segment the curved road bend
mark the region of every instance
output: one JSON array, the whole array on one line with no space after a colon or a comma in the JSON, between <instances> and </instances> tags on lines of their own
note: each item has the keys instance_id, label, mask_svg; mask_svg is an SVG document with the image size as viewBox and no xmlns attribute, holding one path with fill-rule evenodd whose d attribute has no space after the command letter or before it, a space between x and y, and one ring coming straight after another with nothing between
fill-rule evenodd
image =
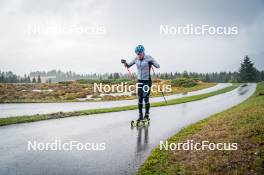
<instances>
[{"instance_id":1,"label":"curved road bend","mask_svg":"<svg viewBox=\"0 0 264 175\"><path fill-rule=\"evenodd\" d=\"M78 174L133 174L145 160L150 153L152 149L158 146L161 140L164 140L178 132L181 128L205 118L211 115L222 111L240 103L248 98L255 90L257 84L249 84L247 87L239 88L224 94L218 95L201 100L177 105L158 107L151 109L151 121L150 126L140 129L130 129L130 121L136 118L137 112L136 110L112 113L98 114L91 117L76 117L42 121L38 122L14 125L0 127L0 174ZM60 142L78 141L82 143L98 143L105 142L106 151L27 151L27 145L28 141L47 142L52 142L57 139L62 141Z\"/></svg>"}]
</instances>

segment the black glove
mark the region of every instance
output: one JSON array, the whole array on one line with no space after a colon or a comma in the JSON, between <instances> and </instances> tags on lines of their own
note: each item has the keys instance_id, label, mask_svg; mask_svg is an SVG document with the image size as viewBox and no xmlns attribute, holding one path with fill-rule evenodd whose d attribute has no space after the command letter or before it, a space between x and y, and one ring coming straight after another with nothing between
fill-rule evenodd
<instances>
[{"instance_id":1,"label":"black glove","mask_svg":"<svg viewBox=\"0 0 264 175\"><path fill-rule=\"evenodd\" d=\"M123 64L127 64L126 60L125 59L121 59L121 63Z\"/></svg>"}]
</instances>

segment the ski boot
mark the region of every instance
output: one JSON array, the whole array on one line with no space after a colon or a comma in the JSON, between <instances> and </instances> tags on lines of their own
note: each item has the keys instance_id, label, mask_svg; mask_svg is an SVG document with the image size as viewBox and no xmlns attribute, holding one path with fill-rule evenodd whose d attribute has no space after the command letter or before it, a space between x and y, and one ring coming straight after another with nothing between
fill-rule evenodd
<instances>
[{"instance_id":1,"label":"ski boot","mask_svg":"<svg viewBox=\"0 0 264 175\"><path fill-rule=\"evenodd\" d=\"M141 113L140 112L139 117L136 122L137 127L138 126L142 125L144 119L143 118L143 114Z\"/></svg>"},{"instance_id":2,"label":"ski boot","mask_svg":"<svg viewBox=\"0 0 264 175\"><path fill-rule=\"evenodd\" d=\"M146 113L144 117L144 120L149 121L150 120L149 115L149 113Z\"/></svg>"},{"instance_id":3,"label":"ski boot","mask_svg":"<svg viewBox=\"0 0 264 175\"><path fill-rule=\"evenodd\" d=\"M139 114L139 116L137 120L138 122L143 120L143 114L141 114L143 113Z\"/></svg>"}]
</instances>

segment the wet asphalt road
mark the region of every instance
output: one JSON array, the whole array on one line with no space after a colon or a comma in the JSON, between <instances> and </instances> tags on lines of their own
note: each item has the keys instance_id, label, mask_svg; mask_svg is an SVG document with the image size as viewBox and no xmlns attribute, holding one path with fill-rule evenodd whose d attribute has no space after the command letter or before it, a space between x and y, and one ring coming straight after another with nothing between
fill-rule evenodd
<instances>
[{"instance_id":1,"label":"wet asphalt road","mask_svg":"<svg viewBox=\"0 0 264 175\"><path fill-rule=\"evenodd\" d=\"M150 126L140 129L130 129L130 121L136 118L137 110L112 113L99 114L91 116L76 117L43 121L38 122L0 127L0 174L92 174L133 174L144 161L150 153L152 149L158 146L160 141L164 140L178 132L181 128L238 104L248 98L255 91L256 85L252 83L248 86L223 94L192 102L170 106L159 107L151 109L151 121ZM105 143L105 150L97 151L50 151L27 151L28 141L46 142L52 142L57 139L64 143L71 141L78 141L82 143Z\"/></svg>"},{"instance_id":2,"label":"wet asphalt road","mask_svg":"<svg viewBox=\"0 0 264 175\"><path fill-rule=\"evenodd\" d=\"M24 115L44 114L48 113L61 112L59 111L66 112L79 110L94 109L100 108L115 107L122 106L133 105L137 103L137 100L122 100L120 101L116 101L94 102L78 102L56 103L20 103L0 104L0 118L15 116ZM206 93L218 90L226 87L232 85L229 83L220 83L213 87L196 91L190 92L186 95L180 94L171 95L166 97L168 100L178 98ZM156 102L165 100L161 97L155 97L150 99L151 102Z\"/></svg>"}]
</instances>

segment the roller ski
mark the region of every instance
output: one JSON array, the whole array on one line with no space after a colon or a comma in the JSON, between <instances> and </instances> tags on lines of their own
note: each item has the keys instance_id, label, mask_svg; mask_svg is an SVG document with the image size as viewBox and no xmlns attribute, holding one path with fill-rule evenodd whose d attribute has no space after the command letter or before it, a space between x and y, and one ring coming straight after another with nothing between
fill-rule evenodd
<instances>
[{"instance_id":1,"label":"roller ski","mask_svg":"<svg viewBox=\"0 0 264 175\"><path fill-rule=\"evenodd\" d=\"M132 120L131 123L131 127L142 127L146 126L150 124L149 114L146 114L144 118L140 115L138 120Z\"/></svg>"}]
</instances>

